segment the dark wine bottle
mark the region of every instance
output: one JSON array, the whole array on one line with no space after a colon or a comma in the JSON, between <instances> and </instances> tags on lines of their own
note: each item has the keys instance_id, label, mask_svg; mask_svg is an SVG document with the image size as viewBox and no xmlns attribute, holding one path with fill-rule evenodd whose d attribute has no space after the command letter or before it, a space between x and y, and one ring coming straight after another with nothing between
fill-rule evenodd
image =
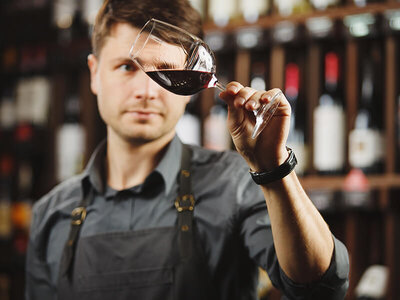
<instances>
[{"instance_id":1,"label":"dark wine bottle","mask_svg":"<svg viewBox=\"0 0 400 300\"><path fill-rule=\"evenodd\" d=\"M251 87L257 90L266 90L267 88L266 76L267 74L266 65L265 61L261 60L262 59L258 59L253 62L251 66L250 81L250 87Z\"/></svg>"},{"instance_id":2,"label":"dark wine bottle","mask_svg":"<svg viewBox=\"0 0 400 300\"><path fill-rule=\"evenodd\" d=\"M380 76L379 67L374 63L379 63L373 55L368 54L363 57L361 64L360 73L362 77L361 86L361 93L358 112L356 117L354 129L350 132L349 139L349 162L352 167L361 169L366 173L378 172L382 169L383 161L383 152L382 119L380 115L381 111L380 106L382 102L381 95L378 90L380 86L379 81Z\"/></svg>"},{"instance_id":3,"label":"dark wine bottle","mask_svg":"<svg viewBox=\"0 0 400 300\"><path fill-rule=\"evenodd\" d=\"M286 65L285 72L285 94L291 106L292 110L290 128L290 130L287 143L290 148L292 148L298 158L298 165L295 172L300 175L304 174L308 165L307 160L307 154L305 140L305 124L304 111L301 109L305 106L300 99L300 90L299 92L301 81L299 64L291 62Z\"/></svg>"},{"instance_id":4,"label":"dark wine bottle","mask_svg":"<svg viewBox=\"0 0 400 300\"><path fill-rule=\"evenodd\" d=\"M9 154L3 154L0 158L0 242L10 240L12 233L11 209L12 201L12 174L14 166L13 159Z\"/></svg>"},{"instance_id":5,"label":"dark wine bottle","mask_svg":"<svg viewBox=\"0 0 400 300\"><path fill-rule=\"evenodd\" d=\"M15 138L17 161L16 165L17 173L17 190L15 199L12 206L12 221L14 230L13 235L13 246L16 255L23 256L25 255L27 249L29 228L31 219L32 201L33 173L33 164L35 157L35 153L33 145L35 137L35 132L33 126L28 123L22 123L17 125Z\"/></svg>"},{"instance_id":6,"label":"dark wine bottle","mask_svg":"<svg viewBox=\"0 0 400 300\"><path fill-rule=\"evenodd\" d=\"M320 97L318 105L314 111L314 155L313 159L315 168L318 172L331 174L343 172L345 161L345 121L341 90L339 85L340 65L339 57L338 53L329 50L324 57L325 85L323 93Z\"/></svg>"},{"instance_id":7,"label":"dark wine bottle","mask_svg":"<svg viewBox=\"0 0 400 300\"><path fill-rule=\"evenodd\" d=\"M9 274L1 272L0 275L0 299L4 300L8 300L11 299L10 293L11 287L11 274Z\"/></svg>"},{"instance_id":8,"label":"dark wine bottle","mask_svg":"<svg viewBox=\"0 0 400 300\"><path fill-rule=\"evenodd\" d=\"M57 144L56 149L56 160L57 180L62 181L74 175L82 170L83 164L83 156L85 152L85 132L84 128L80 122L80 100L75 89L72 90L67 97L65 103L65 107L64 122L58 130L56 140Z\"/></svg>"}]
</instances>

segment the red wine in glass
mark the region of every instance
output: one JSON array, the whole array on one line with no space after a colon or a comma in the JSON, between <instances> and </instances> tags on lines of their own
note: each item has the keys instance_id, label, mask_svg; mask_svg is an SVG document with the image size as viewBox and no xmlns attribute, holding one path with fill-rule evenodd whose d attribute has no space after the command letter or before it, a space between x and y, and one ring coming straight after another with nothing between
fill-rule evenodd
<instances>
[{"instance_id":1,"label":"red wine in glass","mask_svg":"<svg viewBox=\"0 0 400 300\"><path fill-rule=\"evenodd\" d=\"M204 89L209 87L210 85L214 86L213 82L217 81L214 73L202 71L190 70L158 70L154 71L149 71L145 73L160 85L173 93L180 95L192 95Z\"/></svg>"}]
</instances>

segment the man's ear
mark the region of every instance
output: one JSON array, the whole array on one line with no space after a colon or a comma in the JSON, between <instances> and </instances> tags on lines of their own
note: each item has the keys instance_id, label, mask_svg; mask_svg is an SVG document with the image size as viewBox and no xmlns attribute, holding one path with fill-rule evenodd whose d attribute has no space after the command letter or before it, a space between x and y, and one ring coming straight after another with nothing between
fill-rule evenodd
<instances>
[{"instance_id":1,"label":"man's ear","mask_svg":"<svg viewBox=\"0 0 400 300\"><path fill-rule=\"evenodd\" d=\"M96 95L97 95L98 89L97 75L98 67L98 63L99 63L97 58L94 54L90 54L88 57L87 61L90 72L90 83L91 91Z\"/></svg>"}]
</instances>

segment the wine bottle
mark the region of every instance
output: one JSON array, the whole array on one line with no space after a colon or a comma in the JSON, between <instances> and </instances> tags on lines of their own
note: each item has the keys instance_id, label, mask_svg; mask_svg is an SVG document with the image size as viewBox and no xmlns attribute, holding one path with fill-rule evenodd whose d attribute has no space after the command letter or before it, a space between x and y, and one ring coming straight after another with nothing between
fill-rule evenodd
<instances>
[{"instance_id":1,"label":"wine bottle","mask_svg":"<svg viewBox=\"0 0 400 300\"><path fill-rule=\"evenodd\" d=\"M270 1L268 0L240 0L240 10L244 20L249 23L255 23L259 18L261 16L267 15L268 12L270 8Z\"/></svg>"},{"instance_id":2,"label":"wine bottle","mask_svg":"<svg viewBox=\"0 0 400 300\"><path fill-rule=\"evenodd\" d=\"M201 94L197 94L192 96L190 101L186 107L184 115L181 117L176 126L176 130L177 134L184 143L196 145L201 145L201 127L200 118L197 116L195 107L198 100Z\"/></svg>"},{"instance_id":3,"label":"wine bottle","mask_svg":"<svg viewBox=\"0 0 400 300\"><path fill-rule=\"evenodd\" d=\"M204 147L214 150L221 151L231 149L231 145L232 141L227 127L227 108L226 104L219 96L219 91L215 90L214 93L214 103L204 121L203 128L203 141ZM221 67L219 77L222 82L228 82L228 75L229 71Z\"/></svg>"},{"instance_id":4,"label":"wine bottle","mask_svg":"<svg viewBox=\"0 0 400 300\"><path fill-rule=\"evenodd\" d=\"M10 239L12 234L11 207L12 203L12 176L14 165L11 155L3 154L0 159L0 241L6 241Z\"/></svg>"},{"instance_id":5,"label":"wine bottle","mask_svg":"<svg viewBox=\"0 0 400 300\"><path fill-rule=\"evenodd\" d=\"M215 104L212 107L209 114L206 118L204 122L204 146L209 149L220 151L227 150L231 148L231 140L229 132L227 126L226 122L227 118L227 109L224 103L219 99L217 99Z\"/></svg>"},{"instance_id":6,"label":"wine bottle","mask_svg":"<svg viewBox=\"0 0 400 300\"><path fill-rule=\"evenodd\" d=\"M291 62L285 66L285 94L291 106L292 110L290 126L290 130L287 143L290 148L292 148L298 158L298 165L295 172L300 175L304 174L307 168L308 163L306 146L305 141L305 122L304 109L303 111L304 105L300 99L299 95L300 79L300 70L298 64Z\"/></svg>"},{"instance_id":7,"label":"wine bottle","mask_svg":"<svg viewBox=\"0 0 400 300\"><path fill-rule=\"evenodd\" d=\"M265 90L267 89L266 76L267 76L266 63L261 59L255 59L251 66L250 77L250 87L255 89L258 90Z\"/></svg>"},{"instance_id":8,"label":"wine bottle","mask_svg":"<svg viewBox=\"0 0 400 300\"><path fill-rule=\"evenodd\" d=\"M16 123L16 109L15 102L11 94L12 93L9 93L5 92L1 100L0 105L0 127L2 131L11 131L14 127Z\"/></svg>"},{"instance_id":9,"label":"wine bottle","mask_svg":"<svg viewBox=\"0 0 400 300\"><path fill-rule=\"evenodd\" d=\"M17 193L12 205L12 221L14 230L13 235L13 246L16 251L16 253L22 256L26 253L28 241L28 235L31 218L32 202L33 172L32 164L35 158L33 143L35 137L33 125L25 123L27 124L19 124L16 130L15 138L15 142L17 149L16 153L17 157Z\"/></svg>"},{"instance_id":10,"label":"wine bottle","mask_svg":"<svg viewBox=\"0 0 400 300\"><path fill-rule=\"evenodd\" d=\"M322 11L327 9L327 8L339 6L341 4L341 0L310 0L310 2L312 5L316 10L320 10Z\"/></svg>"},{"instance_id":11,"label":"wine bottle","mask_svg":"<svg viewBox=\"0 0 400 300\"><path fill-rule=\"evenodd\" d=\"M345 162L345 120L341 94L339 84L339 57L336 52L330 51L324 55L325 67L325 85L323 93L319 99L319 103L314 111L314 127L313 125L314 133L314 155L313 160L315 169L321 173L339 173L343 171Z\"/></svg>"},{"instance_id":12,"label":"wine bottle","mask_svg":"<svg viewBox=\"0 0 400 300\"><path fill-rule=\"evenodd\" d=\"M85 152L85 132L80 120L80 100L76 93L72 92L67 98L65 102L65 120L61 127L57 130L56 143L56 160L57 180L62 181L76 174L82 170L83 164L83 156Z\"/></svg>"},{"instance_id":13,"label":"wine bottle","mask_svg":"<svg viewBox=\"0 0 400 300\"><path fill-rule=\"evenodd\" d=\"M67 29L71 27L73 22L74 17L78 9L78 1L76 0L56 0L53 4L53 23L60 29Z\"/></svg>"},{"instance_id":14,"label":"wine bottle","mask_svg":"<svg viewBox=\"0 0 400 300\"><path fill-rule=\"evenodd\" d=\"M198 11L203 19L205 18L205 0L189 0L189 1L194 8Z\"/></svg>"},{"instance_id":15,"label":"wine bottle","mask_svg":"<svg viewBox=\"0 0 400 300\"><path fill-rule=\"evenodd\" d=\"M31 79L30 83L31 107L31 114L32 112L31 119L32 123L36 126L42 127L46 126L48 119L51 94L51 84L49 78L42 76L36 76Z\"/></svg>"},{"instance_id":16,"label":"wine bottle","mask_svg":"<svg viewBox=\"0 0 400 300\"><path fill-rule=\"evenodd\" d=\"M10 294L11 286L11 278L10 274L4 273L0 273L0 299L5 300L10 300L11 298Z\"/></svg>"},{"instance_id":17,"label":"wine bottle","mask_svg":"<svg viewBox=\"0 0 400 300\"><path fill-rule=\"evenodd\" d=\"M101 7L103 3L103 0L84 0L82 4L82 16L86 24L93 25L98 11Z\"/></svg>"},{"instance_id":18,"label":"wine bottle","mask_svg":"<svg viewBox=\"0 0 400 300\"><path fill-rule=\"evenodd\" d=\"M373 63L374 58L369 55L362 60L361 69L362 82L361 83L361 94L358 112L356 117L354 129L349 133L349 162L352 167L361 169L366 173L378 172L382 168L383 162L383 139L380 114L381 110L379 106L382 102L381 95L377 92L379 85L378 81L381 77L377 68Z\"/></svg>"},{"instance_id":19,"label":"wine bottle","mask_svg":"<svg viewBox=\"0 0 400 300\"><path fill-rule=\"evenodd\" d=\"M283 16L288 16L293 14L304 13L311 11L311 6L309 1L307 0L273 0L274 6L278 13Z\"/></svg>"},{"instance_id":20,"label":"wine bottle","mask_svg":"<svg viewBox=\"0 0 400 300\"><path fill-rule=\"evenodd\" d=\"M229 22L231 20L238 17L239 13L238 10L238 6L236 1L226 0L209 0L208 7L208 15L209 17L217 26L222 27L226 26Z\"/></svg>"},{"instance_id":21,"label":"wine bottle","mask_svg":"<svg viewBox=\"0 0 400 300\"><path fill-rule=\"evenodd\" d=\"M87 38L91 28L90 23L85 22L84 18L88 17L89 18L93 16L82 16L83 13L92 14L94 13L91 11L89 12L84 10L86 7L82 7L85 3L75 0L56 0L53 6L53 23L57 29L57 33L58 39L60 44L66 45L75 39Z\"/></svg>"}]
</instances>

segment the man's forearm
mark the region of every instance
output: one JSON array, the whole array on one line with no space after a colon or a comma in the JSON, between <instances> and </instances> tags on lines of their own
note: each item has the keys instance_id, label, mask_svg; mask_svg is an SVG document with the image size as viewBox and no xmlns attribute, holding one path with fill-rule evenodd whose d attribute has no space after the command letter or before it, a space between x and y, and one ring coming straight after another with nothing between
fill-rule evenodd
<instances>
[{"instance_id":1,"label":"man's forearm","mask_svg":"<svg viewBox=\"0 0 400 300\"><path fill-rule=\"evenodd\" d=\"M303 189L295 173L293 172L283 179L264 186L261 186L265 197L270 218L275 247L280 266L287 276L297 283L308 283L316 280L320 278L328 268L332 257L334 246L331 233L328 226Z\"/></svg>"}]
</instances>

